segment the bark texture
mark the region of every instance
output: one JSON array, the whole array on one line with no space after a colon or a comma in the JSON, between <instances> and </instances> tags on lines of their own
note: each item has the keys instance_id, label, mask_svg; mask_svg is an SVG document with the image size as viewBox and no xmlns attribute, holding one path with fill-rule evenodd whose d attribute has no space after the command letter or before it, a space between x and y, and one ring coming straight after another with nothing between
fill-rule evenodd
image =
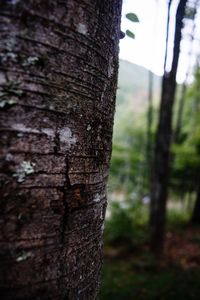
<instances>
[{"instance_id":1,"label":"bark texture","mask_svg":"<svg viewBox=\"0 0 200 300\"><path fill-rule=\"evenodd\" d=\"M172 131L172 110L175 97L176 83L176 76L180 49L181 35L181 31L183 24L183 19L187 0L180 0L177 10L176 17L173 57L171 71L168 73L164 73L162 84L162 90L160 111L158 127L156 137L156 142L155 146L153 167L152 171L151 192L150 222L151 238L151 247L154 253L158 255L162 253L164 241L165 224L167 195L169 171L170 148Z\"/></svg>"},{"instance_id":2,"label":"bark texture","mask_svg":"<svg viewBox=\"0 0 200 300\"><path fill-rule=\"evenodd\" d=\"M0 63L1 165L0 241L0 291L1 299L35 299L96 299L102 258L102 235L106 204L106 183L111 152L111 145L118 63L118 43L120 31L121 0L48 0L44 1L40 0L1 0L0 5Z\"/></svg>"}]
</instances>

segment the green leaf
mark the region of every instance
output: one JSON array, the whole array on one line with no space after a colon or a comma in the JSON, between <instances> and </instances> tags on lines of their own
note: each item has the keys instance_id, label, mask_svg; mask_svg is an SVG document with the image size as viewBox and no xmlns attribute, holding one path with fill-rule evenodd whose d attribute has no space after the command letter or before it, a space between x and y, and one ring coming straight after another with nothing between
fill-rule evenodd
<instances>
[{"instance_id":1,"label":"green leaf","mask_svg":"<svg viewBox=\"0 0 200 300\"><path fill-rule=\"evenodd\" d=\"M196 13L196 8L188 7L186 7L185 12L185 18L187 19L194 20Z\"/></svg>"},{"instance_id":2,"label":"green leaf","mask_svg":"<svg viewBox=\"0 0 200 300\"><path fill-rule=\"evenodd\" d=\"M128 13L127 15L126 13L126 18L133 22L139 22L139 20L136 14L132 13Z\"/></svg>"},{"instance_id":3,"label":"green leaf","mask_svg":"<svg viewBox=\"0 0 200 300\"><path fill-rule=\"evenodd\" d=\"M135 39L135 34L129 30L126 30L126 35L131 38L134 39Z\"/></svg>"}]
</instances>

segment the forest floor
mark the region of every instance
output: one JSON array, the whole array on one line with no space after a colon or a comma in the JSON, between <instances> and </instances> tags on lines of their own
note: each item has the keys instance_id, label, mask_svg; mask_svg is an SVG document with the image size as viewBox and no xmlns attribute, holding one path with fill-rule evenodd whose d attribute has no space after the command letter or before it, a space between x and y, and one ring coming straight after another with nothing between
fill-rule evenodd
<instances>
[{"instance_id":1,"label":"forest floor","mask_svg":"<svg viewBox=\"0 0 200 300\"><path fill-rule=\"evenodd\" d=\"M100 294L100 299L103 300L162 300L200 300L200 227L194 227L183 225L167 232L165 251L165 255L161 263L158 265L149 252L148 242L144 242L131 249L123 245L105 245L105 253L104 264L102 272L102 280Z\"/></svg>"}]
</instances>

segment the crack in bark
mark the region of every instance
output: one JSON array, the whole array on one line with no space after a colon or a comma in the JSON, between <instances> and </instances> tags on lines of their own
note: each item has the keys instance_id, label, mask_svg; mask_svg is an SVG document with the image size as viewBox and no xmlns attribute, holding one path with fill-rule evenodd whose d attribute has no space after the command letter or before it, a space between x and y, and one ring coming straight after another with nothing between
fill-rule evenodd
<instances>
[{"instance_id":1,"label":"crack in bark","mask_svg":"<svg viewBox=\"0 0 200 300\"><path fill-rule=\"evenodd\" d=\"M66 153L65 162L65 180L64 185L61 190L63 193L62 199L63 207L63 212L61 224L61 233L60 240L62 249L60 253L60 268L61 277L60 275L58 281L58 285L62 291L63 289L64 284L65 285L64 281L65 275L64 277L65 271L65 256L64 254L66 249L68 245L68 235L67 235L66 234L66 230L68 227L69 213L69 209L67 201L67 192L71 187L69 176L68 174L69 170L69 164L67 155ZM69 298L69 290L65 289L64 295L64 299L68 300ZM67 236L67 239L65 237Z\"/></svg>"},{"instance_id":2,"label":"crack in bark","mask_svg":"<svg viewBox=\"0 0 200 300\"><path fill-rule=\"evenodd\" d=\"M64 210L62 220L61 240L62 245L63 244L65 239L65 233L67 226L68 228L68 223L69 207L67 201L67 190L71 189L71 185L68 173L69 173L69 167L68 158L66 155L65 162L65 167L66 165L65 174L65 181L64 185L62 189L63 195L62 199Z\"/></svg>"},{"instance_id":3,"label":"crack in bark","mask_svg":"<svg viewBox=\"0 0 200 300\"><path fill-rule=\"evenodd\" d=\"M54 148L54 153L57 155L60 149L60 138L58 130L58 128L56 128L56 130L54 140L55 145Z\"/></svg>"}]
</instances>

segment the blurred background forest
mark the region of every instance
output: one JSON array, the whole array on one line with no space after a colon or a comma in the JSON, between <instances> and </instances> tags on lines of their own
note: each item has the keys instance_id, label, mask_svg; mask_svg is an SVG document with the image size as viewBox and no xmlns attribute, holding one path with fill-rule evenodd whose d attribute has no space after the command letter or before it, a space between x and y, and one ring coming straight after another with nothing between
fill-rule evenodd
<instances>
[{"instance_id":1,"label":"blurred background forest","mask_svg":"<svg viewBox=\"0 0 200 300\"><path fill-rule=\"evenodd\" d=\"M158 4L162 2L165 18L163 19L165 31L161 42L160 51L164 50L161 62L163 75L156 75L153 68L140 66L120 58L116 111L114 128L113 149L108 189L109 202L107 210L105 229L105 254L100 295L100 299L153 299L200 299L200 158L200 49L199 45L200 1L181 1L152 0L157 10L157 21L162 13ZM133 20L133 33L126 33L130 52L131 36L136 40L141 38L137 30L143 23L139 12L135 11L127 17L131 28ZM151 38L151 45L145 51L152 56L152 64L159 64L159 59L155 51L155 40ZM159 24L152 24L150 19L153 37L153 30L158 30ZM132 50L135 42L132 42Z\"/></svg>"}]
</instances>

